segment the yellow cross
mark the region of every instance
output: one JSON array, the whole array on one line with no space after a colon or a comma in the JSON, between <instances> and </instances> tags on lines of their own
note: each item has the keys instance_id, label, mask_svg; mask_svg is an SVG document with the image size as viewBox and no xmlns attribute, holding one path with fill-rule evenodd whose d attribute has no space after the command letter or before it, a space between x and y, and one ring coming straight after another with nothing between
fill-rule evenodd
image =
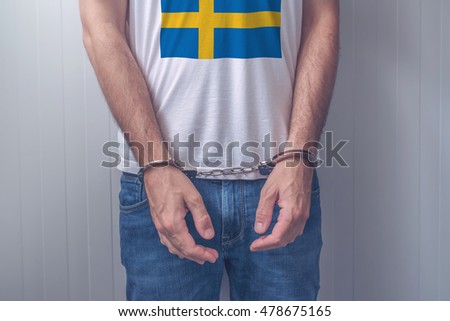
<instances>
[{"instance_id":1,"label":"yellow cross","mask_svg":"<svg viewBox=\"0 0 450 321\"><path fill-rule=\"evenodd\" d=\"M279 27L281 24L281 12L266 11L247 13L218 13L214 12L214 0L199 0L199 12L162 13L162 28L198 28L199 32L198 51L199 59L214 59L214 28L247 28L270 27Z\"/></svg>"}]
</instances>

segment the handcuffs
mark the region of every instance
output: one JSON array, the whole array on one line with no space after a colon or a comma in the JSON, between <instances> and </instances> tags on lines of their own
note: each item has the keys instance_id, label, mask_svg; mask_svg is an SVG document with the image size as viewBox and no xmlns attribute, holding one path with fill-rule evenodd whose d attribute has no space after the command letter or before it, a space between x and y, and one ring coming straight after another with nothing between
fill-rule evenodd
<instances>
[{"instance_id":1,"label":"handcuffs","mask_svg":"<svg viewBox=\"0 0 450 321\"><path fill-rule=\"evenodd\" d=\"M204 177L202 178L238 174L243 174L257 171L264 176L268 176L278 162L285 160L291 157L293 158L302 157L308 167L315 168L321 165L322 161L317 155L306 150L300 149L293 149L278 153L269 160L259 162L256 166L249 167L216 168L209 171L199 171L194 168L183 167L175 159L161 160L157 160L151 161L139 169L137 175L143 177L146 171L152 168L159 168L168 166L172 166L178 169L191 179L199 177Z\"/></svg>"}]
</instances>

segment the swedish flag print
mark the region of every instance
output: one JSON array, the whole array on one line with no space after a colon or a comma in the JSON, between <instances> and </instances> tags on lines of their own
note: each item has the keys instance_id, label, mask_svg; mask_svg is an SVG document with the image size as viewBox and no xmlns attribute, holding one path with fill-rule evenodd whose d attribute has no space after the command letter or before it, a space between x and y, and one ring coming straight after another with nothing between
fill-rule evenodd
<instances>
[{"instance_id":1,"label":"swedish flag print","mask_svg":"<svg viewBox=\"0 0 450 321\"><path fill-rule=\"evenodd\" d=\"M160 40L161 58L167 58L176 57L180 58L203 59L236 58L244 59L257 58L282 58L280 34L281 22L281 0L161 0L162 18Z\"/></svg>"}]
</instances>

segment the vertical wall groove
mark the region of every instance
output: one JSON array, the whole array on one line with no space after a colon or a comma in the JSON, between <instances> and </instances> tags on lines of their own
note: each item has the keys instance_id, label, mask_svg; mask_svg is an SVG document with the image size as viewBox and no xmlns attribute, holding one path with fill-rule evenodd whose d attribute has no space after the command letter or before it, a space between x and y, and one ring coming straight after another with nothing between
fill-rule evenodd
<instances>
[{"instance_id":1,"label":"vertical wall groove","mask_svg":"<svg viewBox=\"0 0 450 321\"><path fill-rule=\"evenodd\" d=\"M37 45L36 51L37 61L37 87L38 93L37 108L39 111L38 125L39 131L39 146L42 146L42 128L41 105L41 74L40 53L39 46L41 45L40 36L40 19L39 0L35 0L36 8L36 23ZM43 299L47 301L47 287L46 266L46 262L45 235L44 212L44 199L43 172L42 168L43 160L42 150L43 149L39 148L39 157L41 165L39 169L40 175L40 180L41 188L40 192L41 202L41 222L42 236L43 278Z\"/></svg>"},{"instance_id":2,"label":"vertical wall groove","mask_svg":"<svg viewBox=\"0 0 450 321\"><path fill-rule=\"evenodd\" d=\"M69 249L69 228L68 203L67 201L64 203L65 207L65 219L66 248L67 280L67 295L70 301L71 297L70 270ZM62 131L64 146L63 150L64 172L64 181L67 182L67 158L66 148L67 144L66 131L66 100L65 89L63 86L62 93L62 115L63 131ZM60 14L61 18L59 27L62 31L60 35L61 49L61 62L62 60L61 73L62 73L61 78L64 82L65 77L64 54L64 23L63 6L64 0L60 0ZM68 200L68 194L67 183L64 186L64 191L65 199Z\"/></svg>"},{"instance_id":3,"label":"vertical wall groove","mask_svg":"<svg viewBox=\"0 0 450 321\"><path fill-rule=\"evenodd\" d=\"M355 176L353 173L352 182L352 196L353 194L352 203L352 239L352 293L352 300L356 300L355 293L355 268L356 264L355 257L355 212L356 214L355 205ZM352 60L355 60L356 54L356 43L355 39L356 21L356 15L355 2L358 0L352 0L352 54ZM352 139L356 138L355 134L356 122L355 114L353 111L352 116ZM355 84L355 68L352 64L352 88ZM355 167L355 158L356 148L354 148L352 154L352 163ZM352 93L352 100L354 106L355 99Z\"/></svg>"},{"instance_id":4,"label":"vertical wall groove","mask_svg":"<svg viewBox=\"0 0 450 321\"><path fill-rule=\"evenodd\" d=\"M22 282L20 282L20 290L22 301L25 296L25 285L23 281L24 277L24 248L22 234L23 236L23 218L22 199L22 195L23 194L19 193L18 198L18 219L19 229L20 235L18 239L20 243L19 245L20 251L20 267L19 267L21 278L22 276ZM21 156L20 153L21 148L20 133L21 128L20 123L20 113L17 109L15 113L16 117L15 121L18 125L15 134L17 146L17 154L15 158L19 160ZM14 82L14 91L19 92L20 85L17 78L17 82ZM21 177L22 173L22 167L20 162L18 162L18 177ZM18 191L22 191L22 183L20 179L18 179ZM13 103L17 104L18 102L17 96ZM14 9L14 13L17 18L18 14ZM14 60L15 64L19 64L17 60ZM16 25L14 25L14 29L18 29Z\"/></svg>"},{"instance_id":5,"label":"vertical wall groove","mask_svg":"<svg viewBox=\"0 0 450 321\"><path fill-rule=\"evenodd\" d=\"M21 259L20 274L22 279L21 286L21 297L23 301L25 298L25 285L24 281L25 277L24 264L24 255L25 257L24 248L24 243L23 239L24 231L23 222L23 218L22 193L20 192L18 199L18 211L20 231L20 235L19 235ZM16 128L17 130L16 134L17 140L17 159L19 160L21 156L20 154L22 143L21 145L20 133L22 128L20 120L20 111L17 109L15 123L17 124ZM18 170L17 177L21 178L23 174L22 169L22 165L20 161L18 163ZM17 77L17 81L15 84L15 91L18 92L20 87L19 79ZM18 178L19 192L22 191L22 180ZM14 10L15 16L17 17L19 13L15 5ZM19 104L18 98L14 103ZM17 19L15 19L15 20L17 24ZM17 26L14 27L17 29ZM18 63L18 61L15 62Z\"/></svg>"},{"instance_id":6,"label":"vertical wall groove","mask_svg":"<svg viewBox=\"0 0 450 321\"><path fill-rule=\"evenodd\" d=\"M450 233L449 229L450 223L450 200L448 196L450 189L450 169L448 165L450 162L450 127L446 124L450 124L450 91L447 89L450 88L450 60L447 58L450 57L450 34L447 32L442 32L442 56L441 75L442 79L441 86L441 141L441 168L440 205L441 209L440 216L440 233L439 241L440 245L439 254L440 261L439 298L442 300L450 300L450 279L446 271L450 271L450 256L449 252L450 244ZM446 19L442 18L442 30L450 31L450 22L448 18L450 15L450 1L442 1L443 8L442 13L442 17L447 17Z\"/></svg>"},{"instance_id":7,"label":"vertical wall groove","mask_svg":"<svg viewBox=\"0 0 450 321\"><path fill-rule=\"evenodd\" d=\"M439 81L440 85L439 92L439 106L440 104L439 113L439 134L440 142L439 146L442 146L442 141L441 137L443 137L442 125L443 93L443 47L444 31L443 26L444 22L444 9L443 0L440 0L440 44L439 61L440 68ZM443 157L442 148L439 148L438 165L439 163L439 176L438 212L438 226L441 226L442 200L442 159ZM438 299L441 299L441 258L438 254L438 284L437 295ZM437 246L438 250L438 253L441 253L441 230L442 229L438 228L438 242Z\"/></svg>"},{"instance_id":8,"label":"vertical wall groove","mask_svg":"<svg viewBox=\"0 0 450 321\"><path fill-rule=\"evenodd\" d=\"M91 254L92 256L91 250L90 243L91 245L90 238L90 215L88 203L89 203L89 188L88 183L89 179L88 175L88 171L86 169L85 175L86 175L85 180L85 193L87 201L86 206L85 212L86 210L87 230L87 238L88 240L87 245L88 269L89 299L90 301L92 298L92 286L91 269L92 271L91 262ZM83 62L83 79L84 99L84 103L83 107L84 117L87 118L87 97L86 92L87 94L86 87L86 57L84 57ZM83 135L84 133L85 157L85 165L87 169L88 166L88 149L87 128L85 125Z\"/></svg>"},{"instance_id":9,"label":"vertical wall groove","mask_svg":"<svg viewBox=\"0 0 450 321\"><path fill-rule=\"evenodd\" d=\"M420 296L421 288L421 245L420 247L421 241L421 209L422 181L421 171L422 169L422 160L423 159L419 158L419 188L418 209L419 207L418 216L418 222L419 222L418 226L419 246L417 247L418 253L418 266L417 264L418 274L419 294ZM422 118L422 93L421 89L422 71L422 50L419 51L419 80L420 84L419 97L419 120L423 119ZM420 0L419 5L420 3L419 10L419 43L422 47L422 7L424 1ZM419 140L422 136L422 126L419 122ZM422 147L420 142L418 147L419 151L419 154L422 155Z\"/></svg>"}]
</instances>

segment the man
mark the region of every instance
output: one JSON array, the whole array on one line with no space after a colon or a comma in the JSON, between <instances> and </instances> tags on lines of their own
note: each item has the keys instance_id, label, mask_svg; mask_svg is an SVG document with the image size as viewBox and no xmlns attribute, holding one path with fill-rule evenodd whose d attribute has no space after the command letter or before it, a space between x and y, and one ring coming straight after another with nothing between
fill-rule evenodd
<instances>
[{"instance_id":1,"label":"man","mask_svg":"<svg viewBox=\"0 0 450 321\"><path fill-rule=\"evenodd\" d=\"M224 267L229 275L231 300L315 300L319 289L319 258L321 246L319 186L316 173L307 160L292 166L292 161L314 158L307 145L319 140L325 121L335 80L338 57L338 0L80 0L85 46L111 110L128 143L122 144L121 213L120 224L122 260L127 272L127 299L132 300L218 300ZM261 162L278 153L272 168Z\"/></svg>"}]
</instances>

